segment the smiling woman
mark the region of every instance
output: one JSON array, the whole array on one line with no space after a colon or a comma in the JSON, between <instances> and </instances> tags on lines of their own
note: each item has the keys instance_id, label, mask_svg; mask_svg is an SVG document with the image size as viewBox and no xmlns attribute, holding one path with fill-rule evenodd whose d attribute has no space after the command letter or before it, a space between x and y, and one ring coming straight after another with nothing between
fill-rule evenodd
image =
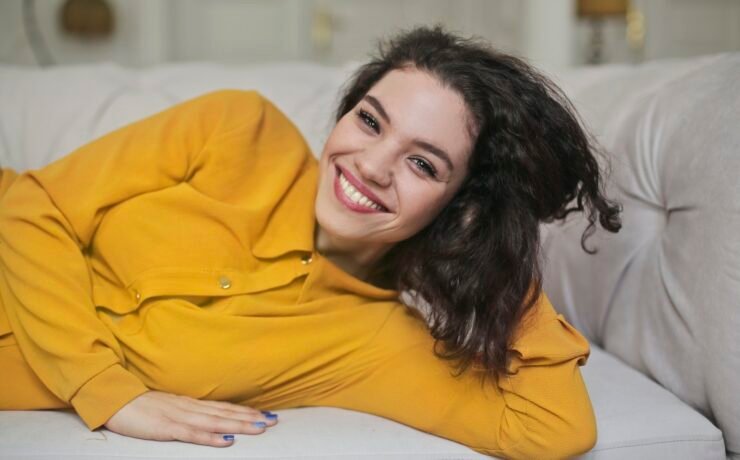
<instances>
[{"instance_id":1,"label":"smiling woman","mask_svg":"<svg viewBox=\"0 0 740 460\"><path fill-rule=\"evenodd\" d=\"M597 440L594 412L579 370L589 356L589 342L555 310L540 287L538 224L581 210L612 232L619 229L618 207L604 198L593 146L556 88L522 61L435 28L418 28L398 36L350 80L336 114L336 123L317 162L298 130L275 105L255 91L223 90L205 94L108 133L42 168L21 173L0 169L0 370L0 409L47 409L72 407L91 430L102 427L127 436L227 447L235 441L231 433L258 435L278 423L276 416L262 410L310 406L333 406L375 414L466 445L482 453L510 458L568 457L589 450ZM415 293L430 306L430 324L399 300L403 292ZM458 362L458 375L452 375L446 359Z\"/></svg>"},{"instance_id":2,"label":"smiling woman","mask_svg":"<svg viewBox=\"0 0 740 460\"><path fill-rule=\"evenodd\" d=\"M474 136L468 126L469 115L462 98L454 91L445 87L429 73L409 68L390 71L368 92L355 108L342 116L326 142L320 162L321 179L315 207L318 226L317 249L326 255L334 255L335 260L347 270L360 276L365 276L364 268L373 266L394 244L407 239L429 224L456 193L466 176L467 164Z\"/></svg>"},{"instance_id":3,"label":"smiling woman","mask_svg":"<svg viewBox=\"0 0 740 460\"><path fill-rule=\"evenodd\" d=\"M585 241L594 230L596 220L611 233L619 231L621 206L604 197L602 175L596 160L597 144L581 126L570 102L554 84L522 60L496 51L484 42L458 37L438 27L413 29L382 44L378 56L360 68L348 84L336 115L337 123L326 144L321 161L321 184L316 204L319 250L340 253L335 258L348 270L381 284L414 293L429 306L432 335L448 349L437 356L457 361L461 372L474 362L486 369L494 381L505 372L514 330L540 296L539 225L579 211L587 212L589 224L580 242L586 251ZM388 211L363 217L348 211L363 195L377 203L389 202ZM346 175L353 191L332 200L329 183Z\"/></svg>"}]
</instances>

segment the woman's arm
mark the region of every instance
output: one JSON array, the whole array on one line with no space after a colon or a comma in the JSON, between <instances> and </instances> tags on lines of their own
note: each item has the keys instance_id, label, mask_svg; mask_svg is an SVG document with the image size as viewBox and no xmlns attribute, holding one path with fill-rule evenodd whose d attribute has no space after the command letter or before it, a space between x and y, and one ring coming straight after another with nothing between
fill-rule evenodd
<instances>
[{"instance_id":1,"label":"woman's arm","mask_svg":"<svg viewBox=\"0 0 740 460\"><path fill-rule=\"evenodd\" d=\"M334 406L375 414L466 445L481 453L508 458L563 458L590 450L596 442L596 427L594 413L579 368L586 363L590 351L588 342L581 334L554 311L545 294L530 313L535 316L515 342L511 368L517 374L501 379L497 386L488 382L481 388L480 379L469 370L458 378L451 376L452 366L433 355L433 341L423 321L401 306L394 310L372 343L363 352L362 360L370 362L363 373L322 398L310 401L310 405Z\"/></svg>"},{"instance_id":2,"label":"woman's arm","mask_svg":"<svg viewBox=\"0 0 740 460\"><path fill-rule=\"evenodd\" d=\"M102 425L125 404L148 390L137 377L125 369L125 358L117 340L97 317L92 292L90 268L84 256L99 224L108 209L135 196L169 187L193 178L216 153L209 147L227 133L243 128L257 133L264 121L265 101L257 92L226 90L210 93L184 102L102 136L41 169L28 171L19 175L0 200L0 293L9 321L25 359L43 382L56 396L72 405L91 431Z\"/></svg>"}]
</instances>

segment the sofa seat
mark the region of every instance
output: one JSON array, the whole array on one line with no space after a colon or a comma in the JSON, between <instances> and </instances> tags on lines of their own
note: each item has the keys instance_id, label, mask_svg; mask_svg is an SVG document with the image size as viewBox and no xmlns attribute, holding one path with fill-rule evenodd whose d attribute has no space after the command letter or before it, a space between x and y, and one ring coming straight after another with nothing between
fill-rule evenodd
<instances>
[{"instance_id":1,"label":"sofa seat","mask_svg":"<svg viewBox=\"0 0 740 460\"><path fill-rule=\"evenodd\" d=\"M0 458L7 460L17 459L50 460L89 458L112 460L147 459L243 458L248 459L332 459L336 460L365 459L468 459L489 458L462 445L377 416L337 408L323 407L305 407L278 411L281 422L261 435L237 435L235 443L227 448L215 448L176 442L159 442L128 438L104 429L91 433L71 410L53 411L0 411ZM725 450L721 431L667 390L593 344L588 363L581 368L597 415L598 442L594 449L580 458L589 459L723 459Z\"/></svg>"}]
</instances>

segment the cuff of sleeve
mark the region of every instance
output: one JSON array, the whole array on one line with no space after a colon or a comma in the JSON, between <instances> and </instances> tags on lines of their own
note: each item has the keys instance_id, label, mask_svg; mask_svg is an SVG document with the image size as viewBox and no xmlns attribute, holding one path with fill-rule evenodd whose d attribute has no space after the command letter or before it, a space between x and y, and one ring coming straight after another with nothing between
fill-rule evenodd
<instances>
[{"instance_id":1,"label":"cuff of sleeve","mask_svg":"<svg viewBox=\"0 0 740 460\"><path fill-rule=\"evenodd\" d=\"M116 364L108 368L85 383L70 401L76 412L91 431L100 427L120 409L133 399L149 390L139 379L120 365Z\"/></svg>"}]
</instances>

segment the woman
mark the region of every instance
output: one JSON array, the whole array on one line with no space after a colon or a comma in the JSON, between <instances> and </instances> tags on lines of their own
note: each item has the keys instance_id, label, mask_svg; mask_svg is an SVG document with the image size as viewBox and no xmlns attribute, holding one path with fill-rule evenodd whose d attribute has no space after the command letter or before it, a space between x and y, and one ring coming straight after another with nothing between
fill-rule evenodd
<instances>
[{"instance_id":1,"label":"woman","mask_svg":"<svg viewBox=\"0 0 740 460\"><path fill-rule=\"evenodd\" d=\"M317 164L297 129L275 106L254 91L223 90L200 96L105 135L44 168L17 175L7 169L1 178L0 225L1 292L5 314L0 316L0 364L12 378L0 384L0 409L73 408L91 430L102 426L128 436L227 447L235 434L259 434L275 424L277 417L265 410L304 406L335 406L376 414L467 445L480 452L503 457L564 457L589 450L597 439L593 411L578 368L589 358L589 343L553 309L542 289L538 257L540 223L563 218L572 211L588 211L589 225L581 245L597 221L608 231L619 231L619 207L605 198L594 148L567 101L550 82L520 60L434 28L415 28L396 37L352 77L337 110L336 122ZM406 291L428 308L429 326L420 314L397 300Z\"/></svg>"}]
</instances>

